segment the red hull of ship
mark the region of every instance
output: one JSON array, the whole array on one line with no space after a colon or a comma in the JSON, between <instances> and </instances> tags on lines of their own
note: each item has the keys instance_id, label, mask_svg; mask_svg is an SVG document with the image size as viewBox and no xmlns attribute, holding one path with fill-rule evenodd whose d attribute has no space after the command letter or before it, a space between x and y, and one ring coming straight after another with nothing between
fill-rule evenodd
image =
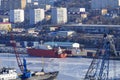
<instances>
[{"instance_id":1,"label":"red hull of ship","mask_svg":"<svg viewBox=\"0 0 120 80\"><path fill-rule=\"evenodd\" d=\"M39 49L29 48L28 50L27 48L27 53L31 56L42 57L46 57L59 58L64 58L68 55L67 54L63 53L62 54L58 54L54 51L56 50L47 50Z\"/></svg>"}]
</instances>

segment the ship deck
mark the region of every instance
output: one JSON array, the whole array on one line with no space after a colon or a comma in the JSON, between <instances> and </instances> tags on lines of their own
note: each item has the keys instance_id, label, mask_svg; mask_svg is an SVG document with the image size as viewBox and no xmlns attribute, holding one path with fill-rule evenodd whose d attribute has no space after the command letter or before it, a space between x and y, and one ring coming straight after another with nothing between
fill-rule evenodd
<instances>
[{"instance_id":1,"label":"ship deck","mask_svg":"<svg viewBox=\"0 0 120 80\"><path fill-rule=\"evenodd\" d=\"M59 72L57 71L53 72L50 72L46 73L43 75L32 75L32 77L25 79L24 80L55 80ZM13 79L16 80L22 80L24 79L19 78L17 79Z\"/></svg>"}]
</instances>

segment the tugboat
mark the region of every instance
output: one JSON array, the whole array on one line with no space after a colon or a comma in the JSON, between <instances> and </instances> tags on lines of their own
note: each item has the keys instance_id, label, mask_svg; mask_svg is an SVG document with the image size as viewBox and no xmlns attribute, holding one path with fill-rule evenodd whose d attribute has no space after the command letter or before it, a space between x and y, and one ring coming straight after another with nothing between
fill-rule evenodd
<instances>
[{"instance_id":1,"label":"tugboat","mask_svg":"<svg viewBox=\"0 0 120 80\"><path fill-rule=\"evenodd\" d=\"M13 68L6 68L4 67L0 69L0 80L14 80L18 78L18 75L15 69Z\"/></svg>"}]
</instances>

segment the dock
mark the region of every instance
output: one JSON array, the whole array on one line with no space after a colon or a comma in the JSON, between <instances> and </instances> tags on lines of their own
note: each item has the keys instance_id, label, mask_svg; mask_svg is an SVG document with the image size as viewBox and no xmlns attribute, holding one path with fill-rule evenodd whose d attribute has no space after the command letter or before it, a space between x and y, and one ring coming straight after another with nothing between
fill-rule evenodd
<instances>
[{"instance_id":1,"label":"dock","mask_svg":"<svg viewBox=\"0 0 120 80\"><path fill-rule=\"evenodd\" d=\"M0 46L0 53L14 53L13 47L7 46ZM26 54L27 52L26 48L23 48L19 47L18 49L17 47L17 52L21 54Z\"/></svg>"}]
</instances>

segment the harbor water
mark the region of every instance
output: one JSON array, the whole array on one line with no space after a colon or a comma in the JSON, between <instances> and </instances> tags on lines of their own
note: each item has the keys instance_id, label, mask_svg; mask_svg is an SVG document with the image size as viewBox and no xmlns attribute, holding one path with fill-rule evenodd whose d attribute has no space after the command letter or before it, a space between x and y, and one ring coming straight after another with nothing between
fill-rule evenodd
<instances>
[{"instance_id":1,"label":"harbor water","mask_svg":"<svg viewBox=\"0 0 120 80\"><path fill-rule=\"evenodd\" d=\"M52 71L50 72L55 71L59 71L59 73L57 77L57 80L83 80L83 78L84 78L90 64L92 60L93 59L84 58L78 57L80 58L47 58L33 57L26 55L20 55L21 57L21 61L23 57L25 57L27 61L27 65L29 70L34 71L41 71L42 67L44 67L44 70L47 72ZM14 54L6 53L0 53L0 65L1 63L0 67L11 67L16 68L18 73L20 73L19 66L18 68L16 58ZM115 77L118 78L120 77L120 61L118 60L110 60L109 78L111 79Z\"/></svg>"}]
</instances>

